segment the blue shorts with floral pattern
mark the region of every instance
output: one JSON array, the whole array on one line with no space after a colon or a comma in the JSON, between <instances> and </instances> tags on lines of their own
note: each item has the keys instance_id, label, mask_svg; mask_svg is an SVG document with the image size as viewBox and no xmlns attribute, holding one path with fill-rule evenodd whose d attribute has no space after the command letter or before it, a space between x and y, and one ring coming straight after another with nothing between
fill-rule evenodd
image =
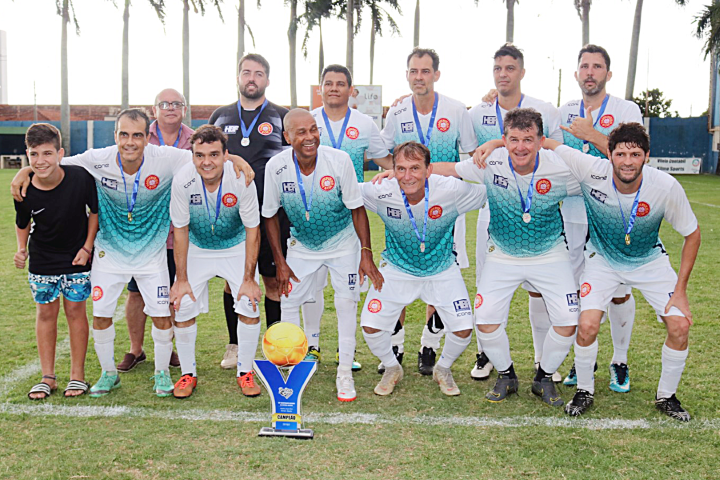
<instances>
[{"instance_id":1,"label":"blue shorts with floral pattern","mask_svg":"<svg viewBox=\"0 0 720 480\"><path fill-rule=\"evenodd\" d=\"M77 302L85 301L89 297L91 290L90 272L83 272L79 273L58 275L40 275L29 273L28 278L35 302L39 304L46 304L51 303L58 299L61 293L68 301Z\"/></svg>"}]
</instances>

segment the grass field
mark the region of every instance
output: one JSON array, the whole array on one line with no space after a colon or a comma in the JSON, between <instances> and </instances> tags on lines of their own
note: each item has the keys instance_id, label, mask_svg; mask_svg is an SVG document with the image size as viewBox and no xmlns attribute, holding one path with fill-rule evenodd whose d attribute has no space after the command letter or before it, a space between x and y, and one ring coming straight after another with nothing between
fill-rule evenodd
<instances>
[{"instance_id":1,"label":"grass field","mask_svg":"<svg viewBox=\"0 0 720 480\"><path fill-rule=\"evenodd\" d=\"M533 353L527 314L527 293L519 291L512 302L508 330L515 364L521 382L520 394L497 406L483 400L492 384L472 381L468 375L475 357L475 339L453 368L462 396L451 398L443 396L431 378L417 374L416 353L424 319L424 307L417 301L408 311L404 381L389 398L376 397L371 390L380 378L376 371L377 361L370 353L358 328L357 357L364 369L355 375L358 399L346 405L336 401L334 356L337 340L332 294L327 288L321 344L324 357L304 396L305 427L315 429L314 441L257 438L259 428L270 424L270 402L266 393L255 399L243 398L234 382L234 371L220 370L219 363L227 340L221 300L222 283L213 281L211 314L199 318L198 353L199 388L189 400L161 399L151 393L153 371L149 325L146 340L150 360L122 377L122 388L102 399L80 398L66 401L59 392L43 403L30 402L25 394L40 378L34 331L35 312L25 271L15 270L11 260L16 247L11 196L5 193L0 202L0 333L0 479L212 479L245 478L321 479L348 478L479 478L498 479L573 478L592 479L647 478L714 479L720 477L720 393L716 381L720 363L717 283L720 218L720 177L710 176L680 176L703 231L703 243L688 290L695 321L690 336L690 357L677 395L694 418L687 426L666 418L654 409L653 401L660 372L660 349L666 333L647 303L637 291L637 316L629 357L633 390L625 395L607 390L611 345L608 325L601 329L596 406L581 419L571 419L559 410L544 406L530 393ZM62 388L68 380L69 361L66 324L60 319L57 376ZM682 238L666 224L660 232L674 266L678 268ZM121 308L117 320L116 358L128 350L128 339ZM101 372L91 344L86 365L88 381L94 382ZM384 243L381 221L371 215L374 250L379 253ZM0 192L6 192L14 171L0 171ZM474 294L473 268L463 271L470 294ZM469 233L468 250L474 266L474 243ZM563 398L569 401L574 391L561 386ZM477 212L468 217L469 232L473 232ZM568 359L560 371L565 374L571 363Z\"/></svg>"}]
</instances>

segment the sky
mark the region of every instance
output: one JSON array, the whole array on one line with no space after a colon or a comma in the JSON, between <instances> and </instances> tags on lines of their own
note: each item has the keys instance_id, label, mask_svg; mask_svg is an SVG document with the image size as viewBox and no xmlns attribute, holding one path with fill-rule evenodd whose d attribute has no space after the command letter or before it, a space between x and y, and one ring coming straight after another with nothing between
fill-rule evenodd
<instances>
[{"instance_id":1,"label":"sky","mask_svg":"<svg viewBox=\"0 0 720 480\"><path fill-rule=\"evenodd\" d=\"M435 89L470 106L479 103L483 94L493 87L492 55L505 41L506 10L503 0L464 0L421 0L420 45L439 52L441 77ZM708 107L710 68L702 53L703 41L694 37L694 19L708 1L692 0L687 7L677 6L674 0L645 0L634 95L647 88L659 88L681 116L700 115ZM557 104L559 87L562 104L580 97L579 87L573 77L582 40L581 23L571 0L522 0L515 8L515 44L524 51L526 74L521 87L526 94ZM56 13L54 0L0 0L0 30L7 31L8 104L33 104L33 82L36 88L38 104L59 104L61 19ZM71 26L69 41L70 104L119 104L121 95L122 0L116 0L117 9L110 0L74 0L81 32L78 37ZM130 19L130 104L149 105L160 90L170 87L182 91L182 1L168 0L164 27L146 0L133 0ZM222 105L236 101L237 0L223 0L224 24L215 10L208 9L205 16L190 12L190 104L195 105ZM266 93L271 101L288 106L290 102L288 27L290 12L282 0L263 0L259 10L254 0L246 0L246 21L254 32L255 46L246 32L246 50L264 55L271 64L270 85ZM609 93L622 97L625 91L635 0L594 0L590 13L590 42L604 46L610 54L613 76L607 87ZM391 12L400 27L400 35L392 36L389 27L376 43L374 84L382 85L384 106L409 90L405 77L406 58L412 48L415 0L400 0L402 14ZM300 27L298 38L297 79L299 105L309 105L311 85L317 84L319 31L312 31L306 60L299 49L306 29ZM324 62L345 64L346 28L343 20L333 19L323 23ZM370 18L366 9L360 31L355 38L354 83L369 84Z\"/></svg>"}]
</instances>

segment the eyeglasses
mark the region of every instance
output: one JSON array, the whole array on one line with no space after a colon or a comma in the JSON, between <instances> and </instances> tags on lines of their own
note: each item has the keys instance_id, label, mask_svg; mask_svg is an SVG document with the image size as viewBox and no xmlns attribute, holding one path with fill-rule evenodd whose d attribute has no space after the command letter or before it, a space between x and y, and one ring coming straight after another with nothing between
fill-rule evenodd
<instances>
[{"instance_id":1,"label":"eyeglasses","mask_svg":"<svg viewBox=\"0 0 720 480\"><path fill-rule=\"evenodd\" d=\"M167 110L171 108L175 109L179 109L185 107L185 104L181 102L170 102L162 101L164 102L160 102L157 106L162 110Z\"/></svg>"}]
</instances>

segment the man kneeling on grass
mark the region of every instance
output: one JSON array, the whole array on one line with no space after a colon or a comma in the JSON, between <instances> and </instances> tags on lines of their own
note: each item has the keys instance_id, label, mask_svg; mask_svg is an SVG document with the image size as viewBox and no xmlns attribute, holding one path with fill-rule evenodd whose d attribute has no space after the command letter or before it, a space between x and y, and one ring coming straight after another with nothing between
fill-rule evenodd
<instances>
[{"instance_id":1,"label":"man kneeling on grass","mask_svg":"<svg viewBox=\"0 0 720 480\"><path fill-rule=\"evenodd\" d=\"M29 282L36 305L36 335L43 380L31 388L28 397L32 400L45 400L58 387L55 372L55 349L57 337L57 320L60 306L59 297L63 294L63 304L69 327L71 362L70 380L64 393L65 397L73 397L85 394L90 386L84 381L84 366L88 340L88 322L86 314L86 302L91 290L89 261L98 227L98 198L93 178L81 167L67 166L61 167L60 162L64 154L59 130L50 124L34 124L27 130L25 141L33 176L24 202L15 202L18 251L14 256L15 267L25 269L29 249ZM91 213L87 215L87 207ZM30 235L32 219L33 227Z\"/></svg>"}]
</instances>

